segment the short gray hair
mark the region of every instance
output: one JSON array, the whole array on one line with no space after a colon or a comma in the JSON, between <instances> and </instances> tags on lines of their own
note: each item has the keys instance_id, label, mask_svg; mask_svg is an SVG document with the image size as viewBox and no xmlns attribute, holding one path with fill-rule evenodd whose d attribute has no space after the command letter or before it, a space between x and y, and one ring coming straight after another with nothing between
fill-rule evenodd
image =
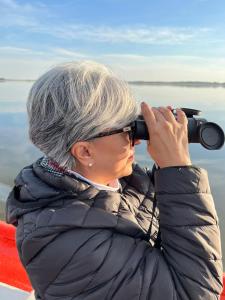
<instances>
[{"instance_id":1,"label":"short gray hair","mask_svg":"<svg viewBox=\"0 0 225 300\"><path fill-rule=\"evenodd\" d=\"M126 82L120 79L104 66L95 62L87 61L81 62L74 62L58 65L41 76L33 85L28 96L27 107L29 122L29 135L32 142L36 146L47 156L53 159L62 166L71 169L75 166L75 159L70 152L70 147L76 142L89 139L109 128L118 129L123 127L134 120L137 116L139 111L138 107Z\"/></svg>"}]
</instances>

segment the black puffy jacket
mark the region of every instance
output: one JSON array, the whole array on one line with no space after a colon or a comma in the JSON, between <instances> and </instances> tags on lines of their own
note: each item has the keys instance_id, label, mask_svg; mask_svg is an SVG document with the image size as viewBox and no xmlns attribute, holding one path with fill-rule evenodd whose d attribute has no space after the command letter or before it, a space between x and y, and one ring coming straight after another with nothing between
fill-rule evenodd
<instances>
[{"instance_id":1,"label":"black puffy jacket","mask_svg":"<svg viewBox=\"0 0 225 300\"><path fill-rule=\"evenodd\" d=\"M84 182L57 170L49 170L40 165L41 159L35 163L23 169L18 176L14 188L7 201L7 222L17 225L17 246L21 260L26 269L38 299L45 300L107 300L111 299L116 300L209 300L218 299L222 288L222 271L220 237L216 212L208 183L207 172L196 167L171 167L157 170L154 175L155 184L153 185L150 173L134 164L132 175L120 180L122 187L118 192L100 191ZM161 243L159 248L154 247L158 229L158 212L160 216Z\"/></svg>"}]
</instances>

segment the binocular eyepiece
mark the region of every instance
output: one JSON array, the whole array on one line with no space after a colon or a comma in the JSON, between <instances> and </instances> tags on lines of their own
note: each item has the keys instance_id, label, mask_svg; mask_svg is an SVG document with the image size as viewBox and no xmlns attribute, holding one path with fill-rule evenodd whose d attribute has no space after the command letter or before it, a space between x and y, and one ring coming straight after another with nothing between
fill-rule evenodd
<instances>
[{"instance_id":1,"label":"binocular eyepiece","mask_svg":"<svg viewBox=\"0 0 225 300\"><path fill-rule=\"evenodd\" d=\"M193 117L200 115L201 111L193 109L185 108L181 108L185 113L188 119L188 137L189 143L200 143L204 147L209 150L216 150L222 148L225 138L223 130L220 126L213 122L209 122L205 119ZM134 138L137 139L149 140L149 135L148 131L147 126L142 116L139 116L131 125L133 129L134 133ZM172 110L173 113L176 117L176 110Z\"/></svg>"}]
</instances>

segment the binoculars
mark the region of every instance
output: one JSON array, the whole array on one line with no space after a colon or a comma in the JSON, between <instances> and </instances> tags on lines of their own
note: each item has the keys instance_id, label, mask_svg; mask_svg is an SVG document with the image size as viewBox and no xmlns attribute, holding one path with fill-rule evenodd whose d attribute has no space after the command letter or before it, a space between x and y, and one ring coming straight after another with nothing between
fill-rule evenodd
<instances>
[{"instance_id":1,"label":"binoculars","mask_svg":"<svg viewBox=\"0 0 225 300\"><path fill-rule=\"evenodd\" d=\"M213 122L209 122L205 119L201 118L196 118L193 116L200 116L201 111L193 109L187 108L180 108L186 115L188 119L188 137L189 143L200 143L204 147L209 150L216 150L222 148L225 139L223 130L220 126ZM135 139L149 140L149 135L148 131L147 126L142 116L139 116L131 125ZM176 117L176 111L172 110L173 113Z\"/></svg>"}]
</instances>

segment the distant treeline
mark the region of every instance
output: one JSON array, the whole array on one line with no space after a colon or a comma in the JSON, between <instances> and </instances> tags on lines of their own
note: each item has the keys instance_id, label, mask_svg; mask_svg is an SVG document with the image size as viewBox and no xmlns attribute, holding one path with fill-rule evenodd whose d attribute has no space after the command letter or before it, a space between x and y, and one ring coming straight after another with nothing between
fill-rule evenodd
<instances>
[{"instance_id":1,"label":"distant treeline","mask_svg":"<svg viewBox=\"0 0 225 300\"><path fill-rule=\"evenodd\" d=\"M144 86L142 85L151 86L168 86L187 87L201 87L205 88L209 87L215 88L220 87L225 88L225 82L215 82L195 81L128 81L129 84L133 85L137 85ZM8 79L1 77L0 78L0 82L5 82L9 81L14 82L33 82L36 80L30 79Z\"/></svg>"},{"instance_id":2,"label":"distant treeline","mask_svg":"<svg viewBox=\"0 0 225 300\"><path fill-rule=\"evenodd\" d=\"M221 82L213 82L195 81L129 81L128 83L133 85L137 85L156 86L168 86L187 87L212 87L214 88L221 87L225 88L225 82L219 83Z\"/></svg>"},{"instance_id":3,"label":"distant treeline","mask_svg":"<svg viewBox=\"0 0 225 300\"><path fill-rule=\"evenodd\" d=\"M1 77L0 78L0 82L8 82L6 81L14 82L32 82L36 80L28 79L8 79Z\"/></svg>"}]
</instances>

